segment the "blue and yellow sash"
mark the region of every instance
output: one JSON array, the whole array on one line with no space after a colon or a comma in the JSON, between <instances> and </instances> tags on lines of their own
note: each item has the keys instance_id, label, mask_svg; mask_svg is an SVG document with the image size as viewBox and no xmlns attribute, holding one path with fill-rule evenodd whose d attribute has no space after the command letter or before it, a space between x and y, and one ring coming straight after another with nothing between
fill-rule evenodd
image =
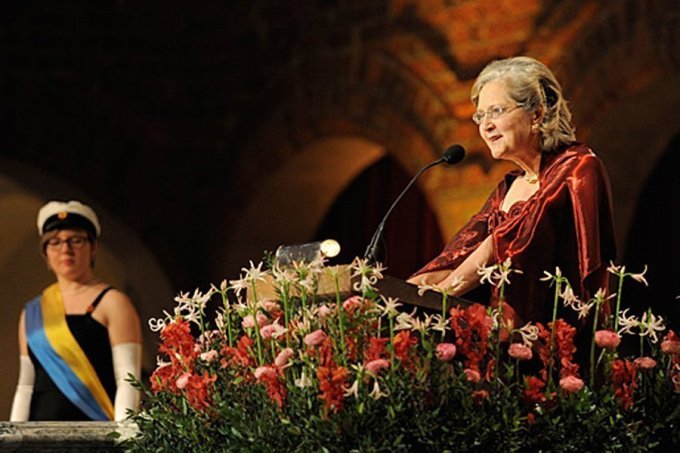
<instances>
[{"instance_id":1,"label":"blue and yellow sash","mask_svg":"<svg viewBox=\"0 0 680 453\"><path fill-rule=\"evenodd\" d=\"M26 305L25 320L27 339L32 352L60 390L70 401L92 419L98 421L113 420L114 414L113 405L92 365L68 328L63 301L58 285L55 283L44 290L41 296L35 298Z\"/></svg>"}]
</instances>

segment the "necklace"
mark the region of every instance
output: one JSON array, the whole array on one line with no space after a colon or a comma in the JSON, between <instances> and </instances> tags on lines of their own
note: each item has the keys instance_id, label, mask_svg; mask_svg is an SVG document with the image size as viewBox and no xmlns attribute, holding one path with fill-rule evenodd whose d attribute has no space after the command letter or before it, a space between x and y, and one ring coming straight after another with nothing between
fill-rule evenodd
<instances>
[{"instance_id":1,"label":"necklace","mask_svg":"<svg viewBox=\"0 0 680 453\"><path fill-rule=\"evenodd\" d=\"M530 174L527 172L524 173L523 178L530 184L534 184L538 182L539 181L539 177L538 174Z\"/></svg>"}]
</instances>

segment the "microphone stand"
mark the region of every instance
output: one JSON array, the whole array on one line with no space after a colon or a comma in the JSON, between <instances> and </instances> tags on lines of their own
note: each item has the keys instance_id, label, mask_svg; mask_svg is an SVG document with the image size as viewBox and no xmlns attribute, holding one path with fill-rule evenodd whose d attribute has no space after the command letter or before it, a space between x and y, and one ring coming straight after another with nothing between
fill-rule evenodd
<instances>
[{"instance_id":1,"label":"microphone stand","mask_svg":"<svg viewBox=\"0 0 680 453\"><path fill-rule=\"evenodd\" d=\"M395 207L404 195L420 176L423 173L430 168L445 162L447 158L443 157L425 166L411 179L409 183L392 204L378 226L364 254L364 260L368 260L371 264L377 261L377 256L378 243L381 237L387 219Z\"/></svg>"}]
</instances>

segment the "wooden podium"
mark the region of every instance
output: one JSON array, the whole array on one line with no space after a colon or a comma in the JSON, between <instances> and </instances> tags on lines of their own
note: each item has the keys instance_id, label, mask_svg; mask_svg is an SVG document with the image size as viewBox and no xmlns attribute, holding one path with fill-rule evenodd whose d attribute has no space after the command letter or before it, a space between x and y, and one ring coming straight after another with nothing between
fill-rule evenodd
<instances>
[{"instance_id":1,"label":"wooden podium","mask_svg":"<svg viewBox=\"0 0 680 453\"><path fill-rule=\"evenodd\" d=\"M378 280L375 286L379 293L386 297L396 298L404 305L403 309L407 312L409 307L416 307L425 312L434 313L441 313L442 294L432 291L427 291L421 297L418 293L418 288L397 277L385 275L383 279ZM342 265L337 267L335 271L338 276L338 284L342 300L359 293L354 288L354 283L358 282L357 278L351 279L351 270L349 265ZM336 300L336 280L329 272L323 272L319 278L317 294L317 300ZM271 275L267 275L264 281L257 282L256 288L259 299L277 300L278 298ZM447 305L466 307L473 302L465 299L449 295ZM251 297L250 290L247 297Z\"/></svg>"}]
</instances>

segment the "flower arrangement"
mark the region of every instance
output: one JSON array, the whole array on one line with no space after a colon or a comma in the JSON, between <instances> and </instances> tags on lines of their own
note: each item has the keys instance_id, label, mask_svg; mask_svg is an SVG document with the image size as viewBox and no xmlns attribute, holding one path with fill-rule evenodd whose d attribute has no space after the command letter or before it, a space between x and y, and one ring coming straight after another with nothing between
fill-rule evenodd
<instances>
[{"instance_id":1,"label":"flower arrangement","mask_svg":"<svg viewBox=\"0 0 680 453\"><path fill-rule=\"evenodd\" d=\"M193 295L179 294L174 312L149 322L152 329L160 332L159 359L148 386L135 382L146 394L141 412L131 415L140 432L125 444L130 451L412 451L570 451L667 450L680 445L680 337L664 327L662 320L649 312L638 318L621 309L621 289L612 296L600 290L591 301L579 301L558 269L545 275L545 283L556 287L552 322L515 326L503 312L503 288L511 282L511 262L480 269L483 280L496 286L501 297L497 309L475 304L465 307L446 307L451 288L426 287L442 293L442 312L435 314L409 312L398 300L380 295L374 287L385 269L358 259L351 266L355 295L341 299L338 267L325 267L322 260L288 267L253 265L244 269L241 278ZM593 333L585 372L575 358L575 328L557 316L560 310L575 310L581 318L591 317ZM623 335L639 336L639 355L625 358L617 351ZM323 274L335 281L337 290L332 300L321 299L317 293L319 280ZM275 301L258 297L258 281L271 277L278 296ZM646 284L643 276L613 265L608 269L621 283L628 277ZM217 296L221 305L213 319L208 319L205 305ZM604 309L615 298L613 314Z\"/></svg>"}]
</instances>

